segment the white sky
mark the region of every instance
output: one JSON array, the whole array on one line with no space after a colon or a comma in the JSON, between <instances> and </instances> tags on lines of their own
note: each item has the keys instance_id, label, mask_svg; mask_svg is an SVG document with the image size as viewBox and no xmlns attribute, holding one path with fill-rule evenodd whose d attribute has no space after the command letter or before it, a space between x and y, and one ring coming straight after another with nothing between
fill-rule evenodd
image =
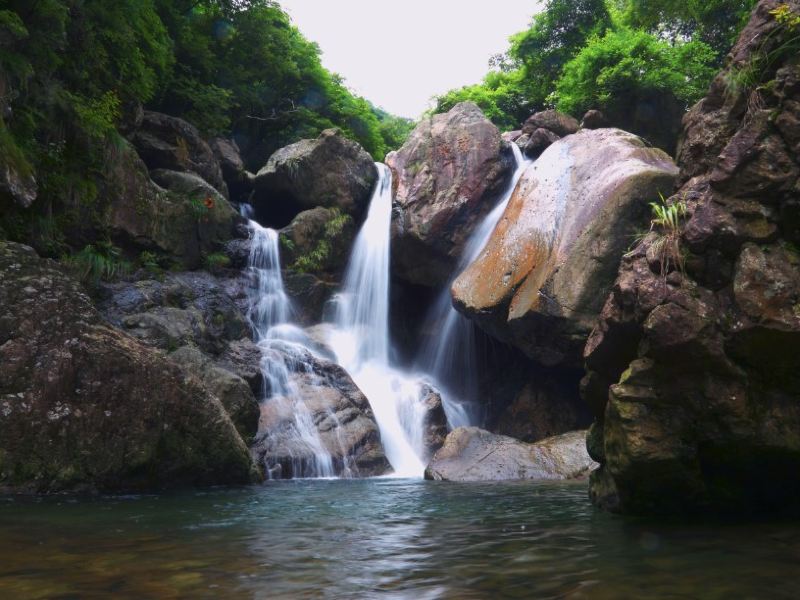
<instances>
[{"instance_id":1,"label":"white sky","mask_svg":"<svg viewBox=\"0 0 800 600\"><path fill-rule=\"evenodd\" d=\"M279 0L303 34L322 48L323 65L346 78L346 85L375 104L397 115L415 118L429 106L430 97L456 87L479 82L488 69L488 60L492 55L507 50L509 36L526 28L539 3L532 0Z\"/></svg>"}]
</instances>

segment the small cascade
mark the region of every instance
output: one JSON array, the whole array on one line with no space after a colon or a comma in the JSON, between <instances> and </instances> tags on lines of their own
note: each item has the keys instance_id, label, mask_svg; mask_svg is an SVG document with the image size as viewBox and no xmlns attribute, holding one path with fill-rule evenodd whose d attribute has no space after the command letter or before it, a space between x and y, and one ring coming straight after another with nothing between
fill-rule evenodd
<instances>
[{"instance_id":1,"label":"small cascade","mask_svg":"<svg viewBox=\"0 0 800 600\"><path fill-rule=\"evenodd\" d=\"M392 202L391 171L383 164L377 163L379 179L364 223L355 242L345 276L342 292L335 297L336 305L335 330L331 336L330 343L340 364L345 368L368 399L379 427L386 455L397 476L420 477L424 471L422 443L422 435L425 413L419 402L420 386L418 381L393 368L389 362L390 346L388 317L389 303L390 233Z\"/></svg>"},{"instance_id":2,"label":"small cascade","mask_svg":"<svg viewBox=\"0 0 800 600\"><path fill-rule=\"evenodd\" d=\"M252 233L252 240L248 266L250 281L248 317L255 333L256 341L265 353L261 365L264 382L261 401L288 403L294 418L293 431L286 433L293 441L293 447L301 448L303 456L299 456L289 465L280 465L284 475L288 473L293 477L333 477L335 473L331 455L322 443L310 413L303 399L292 384L291 373L304 370L303 357L306 350L297 341L302 338L302 331L290 323L292 307L283 285L280 262L278 233L251 220L249 226ZM269 476L279 465L267 465L267 472ZM276 353L265 352L273 349L279 350L280 361L275 359ZM242 211L243 216L249 216L249 208L244 204Z\"/></svg>"},{"instance_id":3,"label":"small cascade","mask_svg":"<svg viewBox=\"0 0 800 600\"><path fill-rule=\"evenodd\" d=\"M430 375L441 392L444 408L451 428L479 424L481 419L478 409L478 367L475 324L454 309L450 289L452 283L460 273L478 258L503 214L521 176L532 162L524 158L518 146L512 142L515 167L510 183L496 207L486 216L467 241L463 254L451 279L438 296L426 320L425 330L434 331L440 327L438 335L428 337L416 361L417 367Z\"/></svg>"}]
</instances>

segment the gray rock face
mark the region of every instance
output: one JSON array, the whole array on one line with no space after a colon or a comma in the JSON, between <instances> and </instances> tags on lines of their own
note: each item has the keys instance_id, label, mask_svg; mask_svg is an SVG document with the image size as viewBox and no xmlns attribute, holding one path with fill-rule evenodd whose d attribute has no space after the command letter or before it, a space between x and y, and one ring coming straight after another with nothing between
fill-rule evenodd
<instances>
[{"instance_id":1,"label":"gray rock face","mask_svg":"<svg viewBox=\"0 0 800 600\"><path fill-rule=\"evenodd\" d=\"M666 153L646 146L640 138L619 129L584 130L556 142L523 174L505 211L481 255L453 282L452 291L456 308L495 336L518 347L530 357L547 366L559 365L581 368L582 349L615 276L619 262L636 231L646 226L650 212L648 203L673 189L677 169Z\"/></svg>"},{"instance_id":2,"label":"gray rock face","mask_svg":"<svg viewBox=\"0 0 800 600\"><path fill-rule=\"evenodd\" d=\"M35 177L33 173L24 173L8 161L0 159L0 193L9 196L13 202L22 208L28 208L36 199L38 195L38 186Z\"/></svg>"},{"instance_id":3,"label":"gray rock face","mask_svg":"<svg viewBox=\"0 0 800 600\"><path fill-rule=\"evenodd\" d=\"M255 181L256 193L253 203L259 222L274 222L283 218L286 222L301 211L318 207L337 208L357 218L365 211L377 176L377 170L371 157L359 144L347 138L337 129L330 129L322 132L318 138L303 140L285 147L275 152L264 167L258 171Z\"/></svg>"},{"instance_id":4,"label":"gray rock face","mask_svg":"<svg viewBox=\"0 0 800 600\"><path fill-rule=\"evenodd\" d=\"M210 146L221 167L223 178L231 194L231 199L244 200L253 189L255 179L255 175L247 171L238 146L234 139L215 138L210 141Z\"/></svg>"},{"instance_id":5,"label":"gray rock face","mask_svg":"<svg viewBox=\"0 0 800 600\"><path fill-rule=\"evenodd\" d=\"M186 373L198 379L206 389L219 399L234 424L245 442L249 442L256 432L260 413L258 403L249 385L244 379L230 371L216 366L212 360L195 347L191 346L184 346L169 355L171 359L180 365Z\"/></svg>"},{"instance_id":6,"label":"gray rock face","mask_svg":"<svg viewBox=\"0 0 800 600\"><path fill-rule=\"evenodd\" d=\"M49 492L68 490L142 490L181 485L249 483L255 473L246 447L218 399L159 353L107 324L82 291L80 285L60 271L55 263L39 259L29 247L0 241L0 488L8 491Z\"/></svg>"},{"instance_id":7,"label":"gray rock face","mask_svg":"<svg viewBox=\"0 0 800 600\"><path fill-rule=\"evenodd\" d=\"M218 160L208 143L204 140L195 126L182 119L153 111L145 111L140 125L131 136L130 140L149 169L166 169L176 171L190 171L201 177L227 198L228 191L222 175L222 171Z\"/></svg>"},{"instance_id":8,"label":"gray rock face","mask_svg":"<svg viewBox=\"0 0 800 600\"><path fill-rule=\"evenodd\" d=\"M447 420L440 393L432 386L424 383L421 387L421 394L420 401L425 410L424 428L423 435L424 456L429 458L435 454L444 444L448 433Z\"/></svg>"},{"instance_id":9,"label":"gray rock face","mask_svg":"<svg viewBox=\"0 0 800 600\"><path fill-rule=\"evenodd\" d=\"M524 154L530 158L537 158L551 145L560 139L560 136L547 129L539 128L529 134L525 134L518 139L516 143L519 145Z\"/></svg>"},{"instance_id":10,"label":"gray rock face","mask_svg":"<svg viewBox=\"0 0 800 600\"><path fill-rule=\"evenodd\" d=\"M222 196L195 174L163 170L154 173L164 185L172 189L168 193L152 181L144 164L131 147L126 145L110 160L102 195L107 204L101 217L102 226L108 231L115 242L125 248L163 252L189 269L200 265L203 253L213 251L233 236L239 216Z\"/></svg>"},{"instance_id":11,"label":"gray rock face","mask_svg":"<svg viewBox=\"0 0 800 600\"><path fill-rule=\"evenodd\" d=\"M102 285L98 308L111 323L123 329L146 344L164 350L171 351L190 343L210 355L219 355L227 351L227 343L250 337L250 327L243 311L246 298L235 280L216 277L206 272L166 273L162 279L147 279L131 282L124 281Z\"/></svg>"},{"instance_id":12,"label":"gray rock face","mask_svg":"<svg viewBox=\"0 0 800 600\"><path fill-rule=\"evenodd\" d=\"M298 214L289 225L281 230L281 261L296 272L309 273L324 278L334 277L340 274L346 266L356 233L356 225L352 217L337 208L316 207Z\"/></svg>"},{"instance_id":13,"label":"gray rock face","mask_svg":"<svg viewBox=\"0 0 800 600\"><path fill-rule=\"evenodd\" d=\"M311 476L315 453L313 445L304 440L302 419L316 431L320 443L331 456L335 472L342 476L362 477L384 474L390 469L381 444L379 431L368 401L343 368L323 359L296 345L274 342L264 353L264 360L269 361L278 368L285 364L289 395L273 394L261 404L261 414L258 431L252 450L255 459L272 478Z\"/></svg>"},{"instance_id":14,"label":"gray rock face","mask_svg":"<svg viewBox=\"0 0 800 600\"><path fill-rule=\"evenodd\" d=\"M783 2L761 0L733 49L727 68L717 76L706 97L687 114L679 159L683 186L668 202L684 202L687 211L678 226L679 248L686 257L684 267L662 261L665 231L657 228L623 259L615 282L585 349L587 373L582 386L584 397L596 416L589 445L602 466L590 478L590 496L597 505L618 512L648 514L699 512L770 512L797 504L800 493L800 376L797 368L800 345L800 269L796 223L783 208L798 203L797 132L781 126L794 120L800 95L800 75L795 55L777 61L761 75L771 91L754 103L749 88L732 92L725 83L734 72L788 39L771 13ZM788 2L793 13L800 11L800 1Z\"/></svg>"},{"instance_id":15,"label":"gray rock face","mask_svg":"<svg viewBox=\"0 0 800 600\"><path fill-rule=\"evenodd\" d=\"M597 466L586 451L586 431L580 431L567 433L532 444L527 444L509 437L493 434L475 427L462 427L456 429L448 435L444 445L434 456L425 471L425 479L451 481L551 480L575 479L585 477Z\"/></svg>"},{"instance_id":16,"label":"gray rock face","mask_svg":"<svg viewBox=\"0 0 800 600\"><path fill-rule=\"evenodd\" d=\"M500 133L475 104L467 102L458 104L447 113L423 119L400 150L387 156L386 162L392 171L395 189L392 240L392 268L397 275L409 283L435 287L447 281L461 255L465 243L476 224L493 208L495 200L504 189L511 174L513 161L510 149L501 139Z\"/></svg>"}]
</instances>

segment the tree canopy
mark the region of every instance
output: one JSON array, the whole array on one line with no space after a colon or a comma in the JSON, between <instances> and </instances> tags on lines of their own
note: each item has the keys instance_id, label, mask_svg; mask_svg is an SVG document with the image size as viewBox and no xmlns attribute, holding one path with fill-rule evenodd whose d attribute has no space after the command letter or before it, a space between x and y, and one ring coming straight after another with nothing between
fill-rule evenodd
<instances>
[{"instance_id":1,"label":"tree canopy","mask_svg":"<svg viewBox=\"0 0 800 600\"><path fill-rule=\"evenodd\" d=\"M682 113L703 95L755 3L749 0L546 0L541 12L535 15L528 29L511 37L508 51L490 60L491 69L481 83L450 91L436 98L435 112L447 111L457 102L468 100L476 102L493 122L503 129L515 129L534 111L555 107L579 117L589 108L603 110L613 123L651 138L653 142L672 152Z\"/></svg>"}]
</instances>

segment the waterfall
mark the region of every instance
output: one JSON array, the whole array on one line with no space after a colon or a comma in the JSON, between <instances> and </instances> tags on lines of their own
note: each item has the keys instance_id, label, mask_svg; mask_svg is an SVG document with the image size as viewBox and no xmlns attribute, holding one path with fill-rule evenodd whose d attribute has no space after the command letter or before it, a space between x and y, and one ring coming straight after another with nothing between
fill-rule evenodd
<instances>
[{"instance_id":1,"label":"waterfall","mask_svg":"<svg viewBox=\"0 0 800 600\"><path fill-rule=\"evenodd\" d=\"M388 321L389 305L389 278L392 189L391 171L384 164L376 163L379 175L377 184L370 203L366 219L356 239L346 271L342 291L336 297L335 331L331 335L330 343L340 364L348 371L355 382L368 398L380 430L385 453L397 476L420 477L424 470L422 455L422 435L425 413L419 402L420 384L417 380L390 366L390 342Z\"/></svg>"},{"instance_id":2,"label":"waterfall","mask_svg":"<svg viewBox=\"0 0 800 600\"><path fill-rule=\"evenodd\" d=\"M248 318L254 331L256 342L263 351L276 349L283 360L275 360L276 353L265 352L260 364L264 382L261 401L290 402L294 420L293 431L289 433L305 451L304 456L293 459L288 468L293 477L331 477L335 475L332 457L321 441L310 412L292 382L291 374L305 368L302 363L303 349L296 341L302 337L302 332L290 323L293 308L284 288L281 271L279 249L279 236L275 230L263 227L250 219L251 245L247 272L250 279ZM243 204L242 214L249 217L250 207ZM271 475L272 469L267 465L267 474ZM314 456L310 461L308 455Z\"/></svg>"},{"instance_id":3,"label":"waterfall","mask_svg":"<svg viewBox=\"0 0 800 600\"><path fill-rule=\"evenodd\" d=\"M515 169L510 182L498 204L483 220L469 238L453 276L440 293L426 319L425 331L435 331L439 328L438 335L428 336L416 361L417 367L431 376L440 391L450 427L478 424L481 420L477 409L478 367L475 324L453 308L450 287L459 274L478 258L503 214L520 178L532 161L525 159L517 145L512 142L511 147L514 155Z\"/></svg>"}]
</instances>

